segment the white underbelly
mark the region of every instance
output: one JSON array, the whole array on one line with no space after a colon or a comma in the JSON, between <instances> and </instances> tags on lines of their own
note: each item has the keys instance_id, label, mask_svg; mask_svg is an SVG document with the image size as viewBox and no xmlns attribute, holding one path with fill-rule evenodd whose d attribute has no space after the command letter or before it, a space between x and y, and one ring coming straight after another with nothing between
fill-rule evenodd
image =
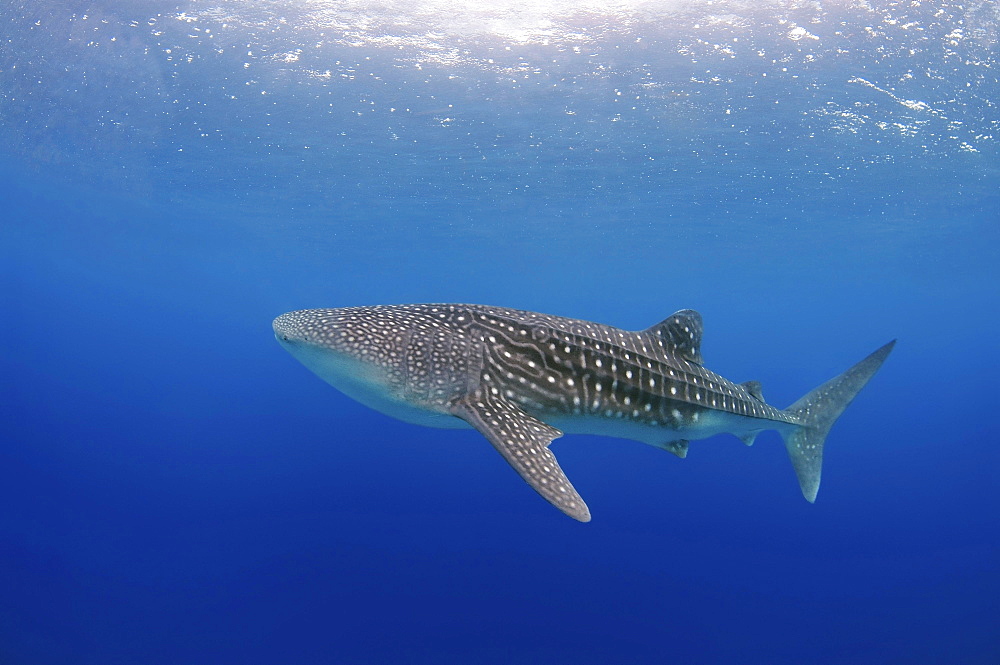
<instances>
[{"instance_id":1,"label":"white underbelly","mask_svg":"<svg viewBox=\"0 0 1000 665\"><path fill-rule=\"evenodd\" d=\"M349 397L370 408L402 421L423 426L439 428L471 428L466 422L450 414L444 404L425 404L408 400L394 391L383 372L373 365L333 354L307 350L296 354L298 359L319 377Z\"/></svg>"},{"instance_id":2,"label":"white underbelly","mask_svg":"<svg viewBox=\"0 0 1000 665\"><path fill-rule=\"evenodd\" d=\"M381 386L361 381L353 381L338 377L336 382L327 381L339 390L353 399L379 412L402 421L427 427L455 429L466 429L471 427L468 423L445 410L443 406L418 404L398 397L384 390Z\"/></svg>"}]
</instances>

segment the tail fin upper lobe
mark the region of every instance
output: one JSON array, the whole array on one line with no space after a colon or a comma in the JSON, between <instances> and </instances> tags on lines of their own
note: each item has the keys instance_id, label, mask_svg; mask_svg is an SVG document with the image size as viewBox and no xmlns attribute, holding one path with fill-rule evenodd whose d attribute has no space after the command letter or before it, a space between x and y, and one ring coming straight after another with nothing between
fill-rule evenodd
<instances>
[{"instance_id":1,"label":"tail fin upper lobe","mask_svg":"<svg viewBox=\"0 0 1000 665\"><path fill-rule=\"evenodd\" d=\"M785 445L800 484L803 495L809 502L814 502L820 484L823 450L825 440L831 426L880 367L895 344L895 339L877 350L842 374L828 381L807 394L789 407L785 411L798 419L800 426L783 433Z\"/></svg>"}]
</instances>

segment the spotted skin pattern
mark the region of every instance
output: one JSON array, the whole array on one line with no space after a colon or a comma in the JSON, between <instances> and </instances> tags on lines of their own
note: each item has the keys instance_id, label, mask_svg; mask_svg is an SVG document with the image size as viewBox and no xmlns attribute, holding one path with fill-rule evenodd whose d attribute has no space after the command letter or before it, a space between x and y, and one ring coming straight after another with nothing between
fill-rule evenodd
<instances>
[{"instance_id":1,"label":"spotted skin pattern","mask_svg":"<svg viewBox=\"0 0 1000 665\"><path fill-rule=\"evenodd\" d=\"M277 339L313 371L344 392L381 411L412 422L439 427L461 426L456 417L481 432L511 465L540 494L563 512L581 521L589 521L590 512L547 448L550 442L564 433L554 425L566 423L568 430L635 438L685 458L690 440L729 430L749 444L761 429L776 429L788 439L801 432L788 450L797 472L802 468L814 486L811 497L800 473L803 492L812 501L818 486L819 464L799 458L821 455L825 430L816 439L800 434L812 427L811 403L783 411L765 403L758 383L736 384L701 366L702 319L694 310L682 310L646 330L628 331L597 323L499 307L456 304L427 304L302 310L280 315L273 325ZM839 376L823 394L826 429L843 409ZM862 379L848 399L867 382L891 348L891 343L875 354L883 354L855 373Z\"/></svg>"}]
</instances>

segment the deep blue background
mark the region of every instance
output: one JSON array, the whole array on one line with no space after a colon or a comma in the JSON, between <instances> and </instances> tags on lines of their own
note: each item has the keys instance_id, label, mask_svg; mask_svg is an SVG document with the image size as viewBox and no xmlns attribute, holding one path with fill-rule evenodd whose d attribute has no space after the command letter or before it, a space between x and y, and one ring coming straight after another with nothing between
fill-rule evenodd
<instances>
[{"instance_id":1,"label":"deep blue background","mask_svg":"<svg viewBox=\"0 0 1000 665\"><path fill-rule=\"evenodd\" d=\"M1000 663L1000 534L996 516L999 220L995 13L943 3L832 11L683 4L675 12L557 17L549 42L452 25L448 13L355 28L289 5L129 3L38 3L0 10L0 309L0 664L214 663ZM694 443L686 461L634 442L577 435L552 446L595 516L592 524L576 524L541 501L475 432L419 429L365 409L318 381L279 348L269 330L273 316L297 308L424 301L483 302L642 328L685 306L703 312L706 365L736 381L761 380L767 400L782 407L892 338L901 340L891 358L831 432L819 501L804 503L777 435L767 432L749 449L730 436Z\"/></svg>"}]
</instances>

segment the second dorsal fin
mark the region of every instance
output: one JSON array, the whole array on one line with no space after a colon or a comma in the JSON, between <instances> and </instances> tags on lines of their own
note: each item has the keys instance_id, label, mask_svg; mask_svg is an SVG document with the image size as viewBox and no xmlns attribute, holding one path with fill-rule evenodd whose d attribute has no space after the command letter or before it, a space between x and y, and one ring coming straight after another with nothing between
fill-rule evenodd
<instances>
[{"instance_id":1,"label":"second dorsal fin","mask_svg":"<svg viewBox=\"0 0 1000 665\"><path fill-rule=\"evenodd\" d=\"M740 385L754 398L762 403L766 403L763 396L761 383L757 381L748 381L741 384Z\"/></svg>"},{"instance_id":2,"label":"second dorsal fin","mask_svg":"<svg viewBox=\"0 0 1000 665\"><path fill-rule=\"evenodd\" d=\"M684 309L676 312L666 319L644 331L663 340L669 352L697 364L702 365L703 361L700 350L703 328L701 315L696 310Z\"/></svg>"}]
</instances>

